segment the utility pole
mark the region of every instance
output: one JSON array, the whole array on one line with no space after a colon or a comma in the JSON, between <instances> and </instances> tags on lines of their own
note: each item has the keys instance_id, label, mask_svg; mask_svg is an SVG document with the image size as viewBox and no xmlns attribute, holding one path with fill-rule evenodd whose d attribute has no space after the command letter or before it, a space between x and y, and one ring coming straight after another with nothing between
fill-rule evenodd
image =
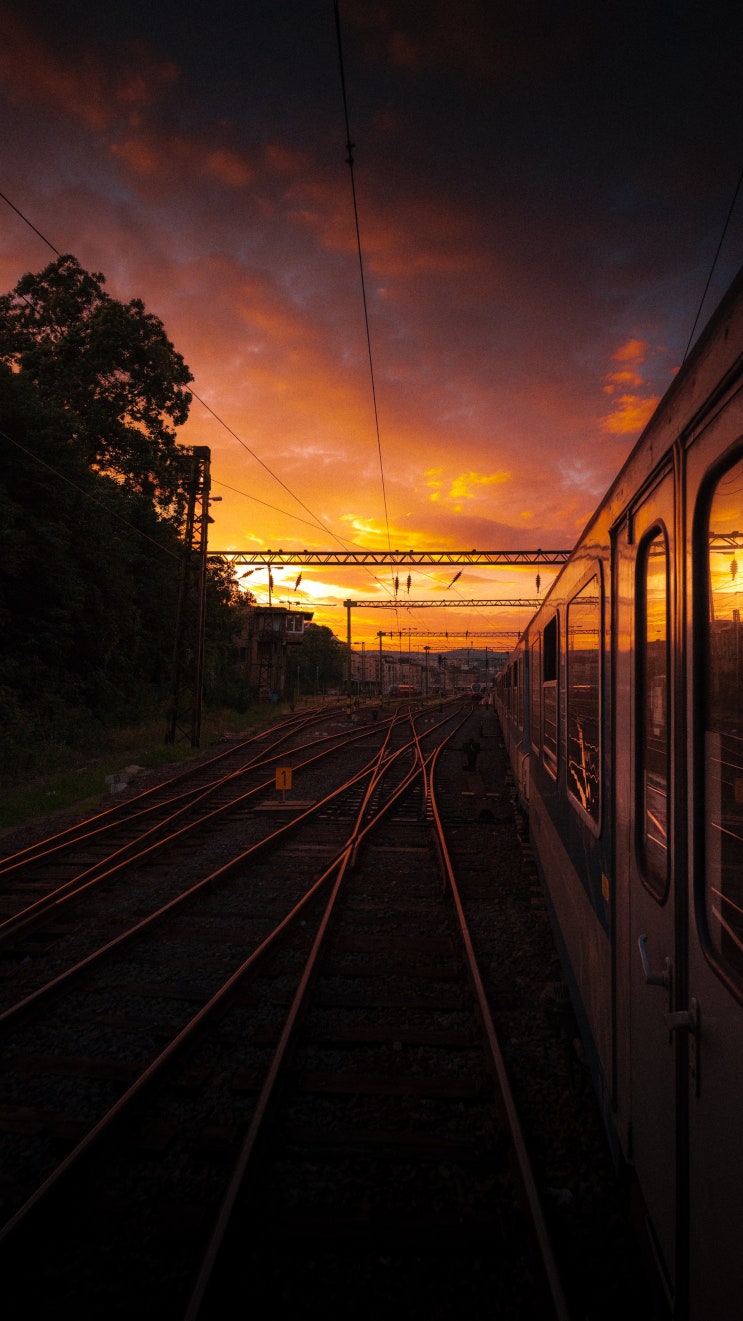
<instances>
[{"instance_id":1,"label":"utility pole","mask_svg":"<svg viewBox=\"0 0 743 1321\"><path fill-rule=\"evenodd\" d=\"M199 747L202 699L208 537L210 478L210 448L201 446L193 447L183 548L171 678L171 691L165 742L173 744L180 738L190 737L191 747Z\"/></svg>"},{"instance_id":2,"label":"utility pole","mask_svg":"<svg viewBox=\"0 0 743 1321\"><path fill-rule=\"evenodd\" d=\"M351 610L354 603L351 599L344 602L347 610L347 694L349 706L349 715L352 696L352 659L351 650L352 640L351 617Z\"/></svg>"}]
</instances>

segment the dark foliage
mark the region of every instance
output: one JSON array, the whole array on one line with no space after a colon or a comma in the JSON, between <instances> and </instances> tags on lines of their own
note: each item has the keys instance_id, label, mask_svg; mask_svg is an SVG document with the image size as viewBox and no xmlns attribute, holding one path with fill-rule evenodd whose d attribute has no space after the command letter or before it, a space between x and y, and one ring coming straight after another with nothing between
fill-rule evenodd
<instances>
[{"instance_id":1,"label":"dark foliage","mask_svg":"<svg viewBox=\"0 0 743 1321\"><path fill-rule=\"evenodd\" d=\"M112 474L129 487L151 497L162 511L182 512L185 467L184 454L175 444L175 428L187 419L191 398L186 388L192 377L180 354L176 352L158 318L146 312L140 299L121 304L105 292L103 275L87 273L72 256L62 256L38 275L26 274L12 293L0 298L0 359L32 385L41 404L66 417L66 438L94 469Z\"/></svg>"},{"instance_id":2,"label":"dark foliage","mask_svg":"<svg viewBox=\"0 0 743 1321\"><path fill-rule=\"evenodd\" d=\"M191 374L169 344L159 323L136 301L125 307L101 292L102 276L89 276L70 258L63 258L37 277L25 276L14 293L0 300L0 625L0 737L6 757L19 759L29 744L42 740L80 744L94 737L101 727L135 720L161 710L170 684L182 551L179 535L190 456L176 446L173 427L186 418L189 398L183 387ZM237 590L230 568L210 564L206 603L205 687L216 702L222 699L220 685L229 684Z\"/></svg>"},{"instance_id":3,"label":"dark foliage","mask_svg":"<svg viewBox=\"0 0 743 1321\"><path fill-rule=\"evenodd\" d=\"M299 691L303 693L325 692L330 688L339 687L343 682L348 648L333 633L329 627L309 623L306 628L303 636L299 659Z\"/></svg>"}]
</instances>

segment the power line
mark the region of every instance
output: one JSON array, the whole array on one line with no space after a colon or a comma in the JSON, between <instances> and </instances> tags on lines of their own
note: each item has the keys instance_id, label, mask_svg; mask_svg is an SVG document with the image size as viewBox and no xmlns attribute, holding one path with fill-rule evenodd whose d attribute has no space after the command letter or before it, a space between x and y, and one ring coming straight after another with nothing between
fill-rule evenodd
<instances>
[{"instance_id":1,"label":"power line","mask_svg":"<svg viewBox=\"0 0 743 1321\"><path fill-rule=\"evenodd\" d=\"M110 508L95 496L85 490L11 436L7 434L4 430L0 430L0 435L6 440L18 448L29 457L75 490L85 498L103 509L108 515L113 517L152 544L161 552L179 561L181 560L180 552L171 551L118 513Z\"/></svg>"},{"instance_id":2,"label":"power line","mask_svg":"<svg viewBox=\"0 0 743 1321\"><path fill-rule=\"evenodd\" d=\"M338 0L334 0L334 9L341 85L346 133L347 161L350 175L362 297L364 319L369 365L373 408L385 521L389 549L391 543L379 420L373 360L363 259L354 171L354 158L353 153L355 145L351 139L342 44L339 4Z\"/></svg>"},{"instance_id":3,"label":"power line","mask_svg":"<svg viewBox=\"0 0 743 1321\"><path fill-rule=\"evenodd\" d=\"M730 223L740 189L743 184L743 170L739 177L718 245L712 263L707 281L699 305L682 361L686 360L702 310L728 227Z\"/></svg>"},{"instance_id":4,"label":"power line","mask_svg":"<svg viewBox=\"0 0 743 1321\"><path fill-rule=\"evenodd\" d=\"M317 517L314 513L291 489L247 444L192 388L189 392L251 456L284 489L312 518L316 527L323 531L328 531L332 537L342 545L345 545L344 541L329 529L325 523Z\"/></svg>"},{"instance_id":5,"label":"power line","mask_svg":"<svg viewBox=\"0 0 743 1321\"><path fill-rule=\"evenodd\" d=\"M328 532L340 545L346 547L349 543L335 534L290 488L237 434L195 390L190 389L190 393L215 419L288 494L297 501L310 516L315 526L324 532ZM58 257L63 256L52 243L4 193L0 192L0 197L19 217Z\"/></svg>"},{"instance_id":6,"label":"power line","mask_svg":"<svg viewBox=\"0 0 743 1321\"><path fill-rule=\"evenodd\" d=\"M4 193L0 192L0 197L37 235L51 250L56 256L61 257L62 255L58 250L32 223L10 200Z\"/></svg>"},{"instance_id":7,"label":"power line","mask_svg":"<svg viewBox=\"0 0 743 1321\"><path fill-rule=\"evenodd\" d=\"M266 508L280 514L284 517L300 522L317 531L318 524L302 518L299 516L279 508L259 498L249 494L223 481L212 478L212 484L232 492L246 499L262 505ZM322 530L329 530L323 525ZM342 539L336 537L336 540L341 540L342 545Z\"/></svg>"}]
</instances>

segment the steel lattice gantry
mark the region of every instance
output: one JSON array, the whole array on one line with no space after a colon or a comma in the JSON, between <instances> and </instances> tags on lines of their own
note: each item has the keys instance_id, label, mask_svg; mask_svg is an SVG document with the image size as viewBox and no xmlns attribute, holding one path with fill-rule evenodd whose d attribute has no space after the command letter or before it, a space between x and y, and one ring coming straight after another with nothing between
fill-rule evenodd
<instances>
[{"instance_id":1,"label":"steel lattice gantry","mask_svg":"<svg viewBox=\"0 0 743 1321\"><path fill-rule=\"evenodd\" d=\"M484 598L451 600L431 599L422 600L396 597L382 600L372 599L347 600L342 603L347 610L354 608L398 610L412 608L444 608L448 609L466 608L471 610L477 608L526 608L535 611L541 603L539 599L523 598L504 598L492 599Z\"/></svg>"},{"instance_id":2,"label":"steel lattice gantry","mask_svg":"<svg viewBox=\"0 0 743 1321\"><path fill-rule=\"evenodd\" d=\"M523 565L543 565L560 566L566 562L570 554L570 550L440 550L418 551L412 549L383 551L364 550L350 551L339 550L323 551L269 549L264 551L238 550L210 551L209 558L219 559L235 567L264 568L308 566L324 567L339 566L391 566L395 567L487 565L494 566Z\"/></svg>"},{"instance_id":3,"label":"steel lattice gantry","mask_svg":"<svg viewBox=\"0 0 743 1321\"><path fill-rule=\"evenodd\" d=\"M509 598L464 600L442 602L441 600L411 600L406 598L402 601L396 597L388 600L347 600L343 603L347 613L347 667L346 676L348 697L350 701L352 685L351 674L352 639L352 608L361 608L395 610L413 608L471 608L527 608L534 612L540 604L539 600L524 598L507 599ZM382 636L380 631L380 650Z\"/></svg>"},{"instance_id":4,"label":"steel lattice gantry","mask_svg":"<svg viewBox=\"0 0 743 1321\"><path fill-rule=\"evenodd\" d=\"M211 551L209 557L226 563L233 568L246 568L251 571L262 567L268 570L270 579L271 570L278 567L386 567L526 566L541 565L559 567L567 562L571 550L426 550L334 550L328 551L288 550L276 549ZM384 601L372 600L347 601L343 603L347 612L347 678L349 698L351 691L351 653L352 647L351 608L388 609L413 608L523 608L536 609L541 602L525 598L446 601L400 599L396 594L394 599Z\"/></svg>"}]
</instances>

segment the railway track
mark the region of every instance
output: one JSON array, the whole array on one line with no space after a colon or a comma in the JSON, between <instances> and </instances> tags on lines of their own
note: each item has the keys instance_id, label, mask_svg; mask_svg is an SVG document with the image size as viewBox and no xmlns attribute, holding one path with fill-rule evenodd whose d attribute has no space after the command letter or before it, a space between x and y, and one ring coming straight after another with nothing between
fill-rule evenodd
<instances>
[{"instance_id":1,"label":"railway track","mask_svg":"<svg viewBox=\"0 0 743 1321\"><path fill-rule=\"evenodd\" d=\"M0 1254L5 1281L17 1283L33 1316L126 1316L144 1307L160 1317L225 1317L234 1290L256 1282L292 1316L311 1315L323 1299L360 1316L390 1316L393 1297L432 1316L483 1316L500 1297L501 1316L566 1316L564 1299L457 888L457 848L448 844L432 784L460 766L456 730L468 713L454 713L362 731L351 748L312 767L323 792L276 827L270 811L253 811L236 833L234 814L198 862L221 861L194 878L193 844L172 843L153 869L180 876L168 900L140 862L127 867L126 887L82 886L66 901L75 920L49 953L37 955L35 976L0 1016L4 1093L0 1119L3 1176ZM44 1251L29 1278L21 1265L43 1241ZM91 939L105 915L107 940Z\"/></svg>"},{"instance_id":2,"label":"railway track","mask_svg":"<svg viewBox=\"0 0 743 1321\"><path fill-rule=\"evenodd\" d=\"M153 852L203 824L212 826L219 817L244 806L249 797L268 790L273 782L271 774L279 758L294 758L300 768L347 746L350 736L345 722L337 714L317 713L287 719L280 725L232 743L227 749L179 772L157 784L118 801L96 815L0 858L0 946L8 946L21 923L30 925L30 919L43 914L84 883L129 862L135 856Z\"/></svg>"},{"instance_id":3,"label":"railway track","mask_svg":"<svg viewBox=\"0 0 743 1321\"><path fill-rule=\"evenodd\" d=\"M105 904L98 919L109 927L117 922L122 899L111 892L125 881L127 901L145 888L151 908L173 897L200 873L191 865L166 871L167 859L179 855L218 858L231 847L222 843L237 820L240 838L256 841L272 833L272 810L283 806L296 816L295 803L279 803L274 783L277 760L290 761L299 784L312 767L314 792L328 790L355 765L360 769L396 715L350 730L344 718L324 716L322 733L306 738L307 718L273 731L267 744L265 734L237 744L206 762L58 834L27 847L0 861L0 967L6 988L11 988L10 974L32 979L39 953L47 946L79 929L79 900L99 892ZM322 775L317 776L317 763L323 763ZM0 1007L5 999L0 981ZM98 940L98 924L92 938Z\"/></svg>"}]
</instances>

